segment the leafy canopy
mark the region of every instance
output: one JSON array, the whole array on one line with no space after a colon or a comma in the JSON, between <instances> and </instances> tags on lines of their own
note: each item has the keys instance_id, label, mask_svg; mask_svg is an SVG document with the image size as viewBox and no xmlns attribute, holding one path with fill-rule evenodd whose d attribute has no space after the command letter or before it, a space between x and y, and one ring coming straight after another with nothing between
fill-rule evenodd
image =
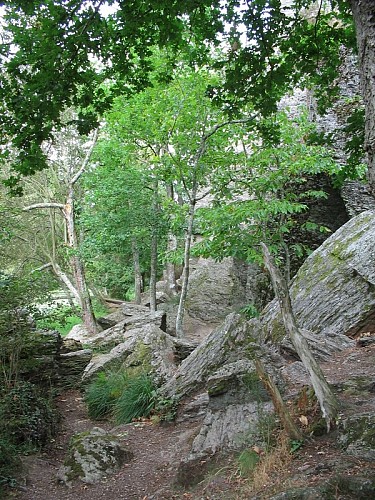
<instances>
[{"instance_id":1,"label":"leafy canopy","mask_svg":"<svg viewBox=\"0 0 375 500\"><path fill-rule=\"evenodd\" d=\"M225 85L211 85L209 94L234 114L248 100L263 113L273 112L280 96L301 80L319 85L324 104L332 97L331 84L336 75L340 60L339 49L342 44L354 46L354 32L348 5L344 0L330 0L331 9L315 8L313 0L296 0L286 7L281 0L226 1L212 0L189 1L169 0L127 0L118 2L118 9L106 16L101 7L115 2L74 0L42 1L9 0L4 2L5 10L2 42L0 46L0 63L3 77L0 89L0 107L1 157L9 158L11 149L17 153L13 160L14 176L7 180L9 187L16 187L18 176L30 174L46 166L45 156L40 146L60 123L61 111L72 105L80 110L78 122L81 130L86 132L97 125L98 117L110 106L113 96L119 93L134 93L150 84L150 73L153 68L152 51L154 46L164 47L169 56L169 69L163 68L159 78L171 78L172 70L182 53L193 64L203 64L213 46L223 46L222 56L215 62L225 76ZM104 81L111 83L109 90L102 85Z\"/></svg>"}]
</instances>

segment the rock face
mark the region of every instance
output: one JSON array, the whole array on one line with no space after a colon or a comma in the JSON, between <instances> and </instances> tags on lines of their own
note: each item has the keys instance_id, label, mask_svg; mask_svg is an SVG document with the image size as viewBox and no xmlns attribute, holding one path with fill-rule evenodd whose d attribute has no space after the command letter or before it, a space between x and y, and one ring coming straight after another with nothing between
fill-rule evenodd
<instances>
[{"instance_id":1,"label":"rock face","mask_svg":"<svg viewBox=\"0 0 375 500\"><path fill-rule=\"evenodd\" d=\"M346 206L347 212L350 217L354 217L365 211L371 210L375 210L375 198L371 194L368 185L363 183L359 181L346 181L344 185L341 190L341 194Z\"/></svg>"},{"instance_id":2,"label":"rock face","mask_svg":"<svg viewBox=\"0 0 375 500\"><path fill-rule=\"evenodd\" d=\"M111 325L109 328L93 336L88 334L85 330L81 328L77 330L73 329L66 337L66 339L73 339L88 344L102 346L110 345L114 346L123 340L124 333L129 330L152 324L160 328L161 330L166 331L166 323L165 314L162 310L152 314L148 307L129 303L121 305L118 311L109 315L102 319L102 324Z\"/></svg>"},{"instance_id":3,"label":"rock face","mask_svg":"<svg viewBox=\"0 0 375 500\"><path fill-rule=\"evenodd\" d=\"M238 360L246 356L240 354L241 349L248 337L249 333L249 329L248 322L238 314L232 313L225 320L222 326L213 331L181 364L178 368L172 379L167 382L163 388L163 392L167 395L171 396L184 397L197 391L206 385L207 379L226 363L230 363ZM254 329L259 328L259 324L253 320Z\"/></svg>"},{"instance_id":4,"label":"rock face","mask_svg":"<svg viewBox=\"0 0 375 500\"><path fill-rule=\"evenodd\" d=\"M149 324L142 327L132 329L124 333L122 337L122 341L109 351L108 353L96 356L86 368L83 377L83 382L88 383L98 372L116 369L121 367L125 368L145 364L152 373L155 383L158 385L172 377L176 369L175 357L176 353L176 348L181 355L181 345L172 337L153 324Z\"/></svg>"},{"instance_id":5,"label":"rock face","mask_svg":"<svg viewBox=\"0 0 375 500\"><path fill-rule=\"evenodd\" d=\"M204 321L217 321L224 318L232 311L246 305L246 266L238 264L231 258L227 258L220 262L216 262L211 259L199 259L195 269L191 274L189 281L189 287L186 302L186 311L191 317L200 319Z\"/></svg>"},{"instance_id":6,"label":"rock face","mask_svg":"<svg viewBox=\"0 0 375 500\"><path fill-rule=\"evenodd\" d=\"M314 333L325 332L355 336L363 332L373 331L375 327L375 247L374 243L375 227L375 210L362 213L348 222L329 238L309 257L301 267L292 283L290 290L293 309L299 326ZM283 338L284 330L277 301L273 300L265 309L262 319L267 338Z\"/></svg>"},{"instance_id":7,"label":"rock face","mask_svg":"<svg viewBox=\"0 0 375 500\"><path fill-rule=\"evenodd\" d=\"M60 377L59 386L64 389L79 387L81 383L82 376L85 369L92 359L92 351L88 349L79 350L60 354L59 359L59 369Z\"/></svg>"},{"instance_id":8,"label":"rock face","mask_svg":"<svg viewBox=\"0 0 375 500\"><path fill-rule=\"evenodd\" d=\"M79 479L83 482L93 484L101 480L104 476L112 473L118 470L124 463L128 463L133 457L133 453L118 441L117 436L110 435L100 428L94 428L89 432L74 435L71 439L67 456L64 462L58 473L58 480L68 485L75 479Z\"/></svg>"},{"instance_id":9,"label":"rock face","mask_svg":"<svg viewBox=\"0 0 375 500\"><path fill-rule=\"evenodd\" d=\"M339 442L346 451L349 454L362 459L368 460L373 462L375 459L375 414L360 414L349 417L341 423L340 427Z\"/></svg>"}]
</instances>

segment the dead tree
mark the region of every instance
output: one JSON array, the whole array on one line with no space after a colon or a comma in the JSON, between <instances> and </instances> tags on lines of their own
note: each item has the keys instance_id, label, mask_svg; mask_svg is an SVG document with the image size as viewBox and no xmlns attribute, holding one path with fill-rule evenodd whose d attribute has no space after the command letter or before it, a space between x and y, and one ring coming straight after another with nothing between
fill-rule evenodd
<instances>
[{"instance_id":1,"label":"dead tree","mask_svg":"<svg viewBox=\"0 0 375 500\"><path fill-rule=\"evenodd\" d=\"M338 402L325 378L323 373L319 365L315 359L310 349L306 340L299 329L293 312L288 288L285 281L275 263L266 245L262 242L261 244L265 265L270 274L272 283L276 297L279 303L285 329L291 340L294 347L304 366L308 372L324 418L326 422L328 432L335 427L338 414Z\"/></svg>"}]
</instances>

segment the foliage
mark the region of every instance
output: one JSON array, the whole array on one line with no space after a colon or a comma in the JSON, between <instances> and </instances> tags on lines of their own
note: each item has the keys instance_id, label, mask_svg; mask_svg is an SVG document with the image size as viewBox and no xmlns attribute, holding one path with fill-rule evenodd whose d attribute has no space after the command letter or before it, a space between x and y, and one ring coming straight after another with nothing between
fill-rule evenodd
<instances>
[{"instance_id":1,"label":"foliage","mask_svg":"<svg viewBox=\"0 0 375 500\"><path fill-rule=\"evenodd\" d=\"M250 473L254 470L260 459L259 454L252 449L246 449L242 451L237 460L238 462L239 472L241 476L245 477L249 477Z\"/></svg>"},{"instance_id":2,"label":"foliage","mask_svg":"<svg viewBox=\"0 0 375 500\"><path fill-rule=\"evenodd\" d=\"M133 273L132 242L137 242L141 258L141 273L148 273L150 257L150 245L152 234L157 232L160 245L163 237L163 215L156 213L153 207L154 188L151 176L126 144L126 138L116 138L117 133L113 128L108 130L112 138L104 138L96 147L95 158L99 163L85 181L86 196L80 218L80 223L85 232L85 239L82 249L82 254L86 262L86 268L90 276L98 286L105 287L109 294L119 297L125 297L132 289L134 280Z\"/></svg>"},{"instance_id":3,"label":"foliage","mask_svg":"<svg viewBox=\"0 0 375 500\"><path fill-rule=\"evenodd\" d=\"M296 0L286 7L281 0L256 0L241 9L237 0L227 0L224 5L217 0L194 2L163 1L158 3L145 1L141 4L135 0L121 3L113 13L105 15L100 8L102 2L74 0L57 4L48 0L42 3L7 0L4 18L4 42L0 47L0 60L5 77L0 93L2 107L1 134L6 144L12 141L14 150L18 153L13 160L15 174L7 184L16 189L17 175L31 173L45 166L45 155L40 147L60 122L63 108L73 105L81 110L77 123L81 130L86 132L98 124L98 115L108 108L117 92L131 94L154 83L150 75L157 69L159 81L170 81L178 58L187 60L191 65L203 64L214 47L223 42L216 65L225 76L224 84L211 84L209 94L232 112L238 111L245 102L250 102L265 115L276 110L276 104L282 95L298 83L318 86L322 106L330 103L338 91L333 84L340 61L341 45L355 47L353 23L348 2L331 0L329 8L316 7L313 0ZM163 47L166 63L161 69L153 57L153 46ZM104 80L112 82L109 89L103 86ZM100 63L95 65L91 63L93 55Z\"/></svg>"},{"instance_id":4,"label":"foliage","mask_svg":"<svg viewBox=\"0 0 375 500\"><path fill-rule=\"evenodd\" d=\"M155 407L153 411L153 415L157 416L158 420L162 422L171 422L175 420L178 406L179 402L179 398L175 397L167 398L163 397L160 393L156 393L155 400Z\"/></svg>"},{"instance_id":5,"label":"foliage","mask_svg":"<svg viewBox=\"0 0 375 500\"><path fill-rule=\"evenodd\" d=\"M65 306L60 306L56 308L49 311L42 316L44 317L37 321L37 327L40 329L57 330L63 335L68 333L74 325L82 323L82 319L76 314L76 309L71 307Z\"/></svg>"},{"instance_id":6,"label":"foliage","mask_svg":"<svg viewBox=\"0 0 375 500\"><path fill-rule=\"evenodd\" d=\"M82 323L82 319L79 315L79 308L61 305L54 307L53 302L51 305L51 309L43 313L41 318L36 321L37 328L39 329L56 330L63 336L67 335L74 326ZM96 317L107 314L108 312L107 308L101 304L94 301L93 308Z\"/></svg>"},{"instance_id":7,"label":"foliage","mask_svg":"<svg viewBox=\"0 0 375 500\"><path fill-rule=\"evenodd\" d=\"M37 446L38 447L45 445L51 437L55 434L58 420L58 416L52 404L50 396L44 393L33 384L25 381L19 381L11 388L2 391L2 396L0 406L0 435L5 436L15 445Z\"/></svg>"},{"instance_id":8,"label":"foliage","mask_svg":"<svg viewBox=\"0 0 375 500\"><path fill-rule=\"evenodd\" d=\"M124 371L118 371L120 372L99 373L95 380L85 389L85 400L90 418L97 419L102 419L112 412L117 401L129 383L129 375Z\"/></svg>"},{"instance_id":9,"label":"foliage","mask_svg":"<svg viewBox=\"0 0 375 500\"><path fill-rule=\"evenodd\" d=\"M150 376L143 373L129 379L127 386L117 401L114 408L114 413L116 421L119 424L128 423L137 418L149 416L155 404L155 386Z\"/></svg>"},{"instance_id":10,"label":"foliage","mask_svg":"<svg viewBox=\"0 0 375 500\"><path fill-rule=\"evenodd\" d=\"M258 310L254 304L250 303L249 304L240 309L240 313L241 313L248 319L256 318L259 317L259 313L260 314Z\"/></svg>"},{"instance_id":11,"label":"foliage","mask_svg":"<svg viewBox=\"0 0 375 500\"><path fill-rule=\"evenodd\" d=\"M215 180L215 199L211 207L199 210L197 215L198 223L203 240L194 247L195 255L212 256L218 259L228 256L233 256L245 260L263 262L256 245L261 241L267 241L269 247L286 261L290 251L297 253L301 251L302 246L287 247L286 242L289 234L298 222L298 215L308 210L309 202L326 196L324 192L310 189L307 182L310 177L324 172L332 176L338 169L327 149L321 146L310 144L308 138L314 127L305 114L291 120L285 112L280 112L272 121L266 121L277 131L277 136L265 140L253 133L246 160L242 168L231 168L221 171ZM319 230L316 225L306 221L303 230Z\"/></svg>"},{"instance_id":12,"label":"foliage","mask_svg":"<svg viewBox=\"0 0 375 500\"><path fill-rule=\"evenodd\" d=\"M15 486L17 483L16 477L15 479L16 474L21 467L21 461L19 458L17 449L7 436L0 435L0 498L6 498L5 493L3 497L3 491L6 486Z\"/></svg>"},{"instance_id":13,"label":"foliage","mask_svg":"<svg viewBox=\"0 0 375 500\"><path fill-rule=\"evenodd\" d=\"M150 59L152 45L158 45L170 48L170 54L206 38L215 39L216 32L222 24L218 18L220 13L219 2L201 1L198 6L193 3L168 2L141 4L135 0L121 4L121 9L106 17L100 10L101 1L87 2L76 0L60 3L46 1L41 4L16 0L5 2L6 11L4 17L6 29L5 42L0 47L1 66L7 75L1 88L2 116L1 127L7 142L11 139L18 156L14 165L18 173L29 174L45 166L45 157L40 147L43 142L50 138L54 127L60 124L60 113L67 105L81 109L77 122L81 130L86 132L97 125L97 113L101 114L109 106L113 93L122 90L130 93L146 86L149 82L148 75L152 66ZM117 79L109 93L102 85L103 80L112 80L115 74ZM194 21L199 23L199 29L186 36L185 29ZM103 64L92 65L92 56L96 56ZM200 44L201 57L209 50ZM15 177L8 184L14 186ZM9 40L14 49L10 50Z\"/></svg>"},{"instance_id":14,"label":"foliage","mask_svg":"<svg viewBox=\"0 0 375 500\"><path fill-rule=\"evenodd\" d=\"M33 330L33 317L38 317L38 311L35 304L39 300L45 300L49 285L49 283L44 281L44 276L38 276L36 273L34 276L26 275L8 274L0 272L0 379L5 386L10 387L18 378L20 370L21 358L29 357L29 352L37 349L38 340Z\"/></svg>"}]
</instances>

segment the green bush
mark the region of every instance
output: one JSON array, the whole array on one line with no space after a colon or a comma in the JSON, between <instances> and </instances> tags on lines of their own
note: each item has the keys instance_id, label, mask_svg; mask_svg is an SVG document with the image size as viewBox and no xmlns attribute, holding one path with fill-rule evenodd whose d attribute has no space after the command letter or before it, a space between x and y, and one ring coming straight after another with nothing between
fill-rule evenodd
<instances>
[{"instance_id":1,"label":"green bush","mask_svg":"<svg viewBox=\"0 0 375 500\"><path fill-rule=\"evenodd\" d=\"M114 415L118 424L128 423L136 418L149 416L155 404L155 386L149 375L145 374L141 374L130 379L126 388L116 403L114 409Z\"/></svg>"},{"instance_id":2,"label":"green bush","mask_svg":"<svg viewBox=\"0 0 375 500\"><path fill-rule=\"evenodd\" d=\"M85 392L85 401L87 405L90 418L97 419L102 419L110 413L112 412L114 405L121 395L128 384L129 377L126 371L107 373L102 372L98 374L97 378L88 386Z\"/></svg>"},{"instance_id":3,"label":"green bush","mask_svg":"<svg viewBox=\"0 0 375 500\"><path fill-rule=\"evenodd\" d=\"M4 489L8 486L14 486L17 482L15 478L17 472L21 467L21 461L18 456L17 449L7 438L0 435L0 498L6 498Z\"/></svg>"},{"instance_id":4,"label":"green bush","mask_svg":"<svg viewBox=\"0 0 375 500\"><path fill-rule=\"evenodd\" d=\"M7 439L16 446L35 446L39 447L45 445L48 441L56 432L59 419L57 411L54 409L50 396L43 393L40 388L29 382L23 381L19 381L13 387L3 391L0 404L0 437L5 435Z\"/></svg>"}]
</instances>

